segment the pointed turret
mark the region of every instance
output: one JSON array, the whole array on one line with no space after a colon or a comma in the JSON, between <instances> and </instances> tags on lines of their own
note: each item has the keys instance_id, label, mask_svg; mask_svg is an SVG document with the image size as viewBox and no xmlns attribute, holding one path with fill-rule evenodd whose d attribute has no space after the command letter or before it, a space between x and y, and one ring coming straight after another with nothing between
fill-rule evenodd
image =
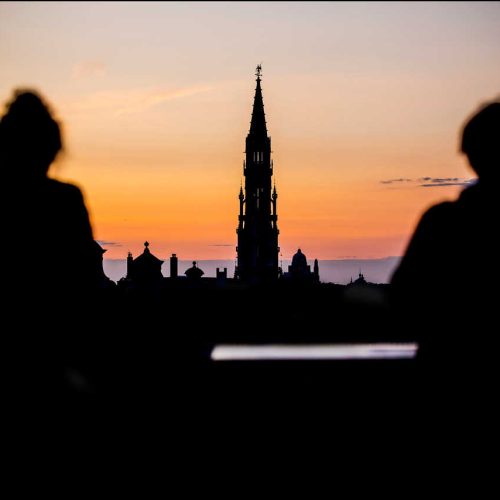
<instances>
[{"instance_id":1,"label":"pointed turret","mask_svg":"<svg viewBox=\"0 0 500 500\"><path fill-rule=\"evenodd\" d=\"M277 200L278 196L276 188L276 185L274 184L272 196L272 214L271 219L273 227L277 229L277 217L278 219L277 210Z\"/></svg>"},{"instance_id":2,"label":"pointed turret","mask_svg":"<svg viewBox=\"0 0 500 500\"><path fill-rule=\"evenodd\" d=\"M315 259L314 262L313 272L314 276L314 280L317 282L319 282L320 278L319 277L319 264L318 259Z\"/></svg>"},{"instance_id":3,"label":"pointed turret","mask_svg":"<svg viewBox=\"0 0 500 500\"><path fill-rule=\"evenodd\" d=\"M261 85L261 68L259 64L256 71L257 78L256 82L257 82L255 93L251 122L249 134L251 135L258 136L267 137L267 131L263 99Z\"/></svg>"},{"instance_id":4,"label":"pointed turret","mask_svg":"<svg viewBox=\"0 0 500 500\"><path fill-rule=\"evenodd\" d=\"M238 229L242 229L243 228L244 218L244 197L243 188L241 185L240 189L239 198L239 216L238 221L239 219Z\"/></svg>"}]
</instances>

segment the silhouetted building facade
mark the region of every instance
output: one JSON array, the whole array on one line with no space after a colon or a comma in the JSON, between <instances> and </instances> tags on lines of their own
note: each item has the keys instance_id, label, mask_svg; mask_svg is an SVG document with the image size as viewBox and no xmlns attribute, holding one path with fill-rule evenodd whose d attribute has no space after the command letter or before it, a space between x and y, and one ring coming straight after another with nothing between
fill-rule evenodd
<instances>
[{"instance_id":1,"label":"silhouetted building facade","mask_svg":"<svg viewBox=\"0 0 500 500\"><path fill-rule=\"evenodd\" d=\"M272 281L278 279L278 254L279 256L277 217L277 196L276 188L272 189L273 164L271 158L271 138L267 136L267 131L261 85L261 68L259 64L256 74L257 80L250 129L246 139L246 156L243 167L243 172L245 180L245 192L241 186L239 196L240 203L239 222L237 230L238 239L237 254L237 275L240 280L250 282Z\"/></svg>"},{"instance_id":2,"label":"silhouetted building facade","mask_svg":"<svg viewBox=\"0 0 500 500\"><path fill-rule=\"evenodd\" d=\"M243 163L243 174L246 182L241 186L239 196L239 223L237 229L237 260L233 279L227 278L227 267L223 271L217 268L215 279L204 276L204 272L193 261L193 266L185 271L185 276L179 276L177 254L170 256L170 279L164 278L161 273L162 261L151 254L146 241L144 253L135 259L129 254L127 261L127 277L121 280L122 285L126 282L133 287L138 284L164 281L164 285L170 289L195 287L199 288L201 282L204 287L215 286L219 287L246 288L248 284L267 283L281 280L305 283L319 283L319 265L316 259L312 270L300 248L294 256L288 271L284 273L279 263L277 200L278 196L276 188L272 186L273 164L271 157L271 139L268 135L261 86L261 68L259 64L256 73L256 86L249 132L246 139L245 159Z\"/></svg>"},{"instance_id":3,"label":"silhouetted building facade","mask_svg":"<svg viewBox=\"0 0 500 500\"><path fill-rule=\"evenodd\" d=\"M161 282L163 278L161 268L163 261L159 259L150 252L149 247L147 240L144 244L145 247L143 253L134 259L130 251L127 258L127 274L126 278L137 284L144 285L149 285Z\"/></svg>"},{"instance_id":4,"label":"silhouetted building facade","mask_svg":"<svg viewBox=\"0 0 500 500\"><path fill-rule=\"evenodd\" d=\"M204 271L198 267L196 261L193 261L193 266L185 271L185 273L184 273L189 280L196 281L200 280L203 275L204 275Z\"/></svg>"},{"instance_id":5,"label":"silhouetted building facade","mask_svg":"<svg viewBox=\"0 0 500 500\"><path fill-rule=\"evenodd\" d=\"M227 268L223 268L223 270L219 269L221 268L216 268L216 285L220 287L225 285L227 281Z\"/></svg>"},{"instance_id":6,"label":"silhouetted building facade","mask_svg":"<svg viewBox=\"0 0 500 500\"><path fill-rule=\"evenodd\" d=\"M170 278L177 278L178 276L178 259L176 254L172 254L170 258Z\"/></svg>"},{"instance_id":7,"label":"silhouetted building facade","mask_svg":"<svg viewBox=\"0 0 500 500\"><path fill-rule=\"evenodd\" d=\"M116 286L116 283L109 279L106 275L104 271L103 264L103 255L107 250L102 248L98 242L94 240L95 264L95 273L98 279L99 289L105 289Z\"/></svg>"},{"instance_id":8,"label":"silhouetted building facade","mask_svg":"<svg viewBox=\"0 0 500 500\"><path fill-rule=\"evenodd\" d=\"M349 285L366 285L367 283L367 282L364 276L360 271L357 279L353 281L352 277Z\"/></svg>"},{"instance_id":9,"label":"silhouetted building facade","mask_svg":"<svg viewBox=\"0 0 500 500\"><path fill-rule=\"evenodd\" d=\"M313 271L311 271L311 266L307 264L307 259L304 253L303 254L300 247L294 256L293 256L291 265L288 268L288 272L284 274L283 278L297 282L310 282L319 283L319 267L318 260L315 258Z\"/></svg>"}]
</instances>

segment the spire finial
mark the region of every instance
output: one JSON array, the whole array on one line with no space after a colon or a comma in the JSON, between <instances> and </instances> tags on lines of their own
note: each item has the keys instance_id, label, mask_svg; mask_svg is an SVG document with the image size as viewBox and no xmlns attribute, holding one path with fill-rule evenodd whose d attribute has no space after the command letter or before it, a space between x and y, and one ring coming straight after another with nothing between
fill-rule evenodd
<instances>
[{"instance_id":1,"label":"spire finial","mask_svg":"<svg viewBox=\"0 0 500 500\"><path fill-rule=\"evenodd\" d=\"M145 241L144 245L146 248L149 247L149 242L147 241Z\"/></svg>"},{"instance_id":2,"label":"spire finial","mask_svg":"<svg viewBox=\"0 0 500 500\"><path fill-rule=\"evenodd\" d=\"M256 77L257 75L255 93L251 120L250 129L249 133L255 136L267 136L267 132L263 100L261 84L261 76L262 74L261 65L259 64L256 69Z\"/></svg>"}]
</instances>

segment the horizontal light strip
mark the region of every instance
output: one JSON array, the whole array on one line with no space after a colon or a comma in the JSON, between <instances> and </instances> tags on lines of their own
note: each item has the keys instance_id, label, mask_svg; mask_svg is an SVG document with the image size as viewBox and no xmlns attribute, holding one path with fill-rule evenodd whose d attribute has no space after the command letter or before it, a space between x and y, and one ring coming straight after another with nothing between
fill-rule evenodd
<instances>
[{"instance_id":1,"label":"horizontal light strip","mask_svg":"<svg viewBox=\"0 0 500 500\"><path fill-rule=\"evenodd\" d=\"M418 343L380 343L378 344L320 344L296 345L286 344L264 345L234 345L222 344L215 347L211 354L211 360L216 361L234 361L283 360L342 360L385 359L409 359L414 358L418 349Z\"/></svg>"}]
</instances>

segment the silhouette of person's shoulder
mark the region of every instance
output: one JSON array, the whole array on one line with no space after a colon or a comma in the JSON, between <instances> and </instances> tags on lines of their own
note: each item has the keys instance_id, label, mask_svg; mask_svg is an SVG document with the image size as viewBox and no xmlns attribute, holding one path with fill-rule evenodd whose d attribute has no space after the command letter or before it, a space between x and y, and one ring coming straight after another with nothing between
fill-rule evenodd
<instances>
[{"instance_id":1,"label":"silhouette of person's shoulder","mask_svg":"<svg viewBox=\"0 0 500 500\"><path fill-rule=\"evenodd\" d=\"M54 202L59 202L68 208L72 207L81 212L81 216L88 220L87 212L84 201L84 197L80 188L73 184L61 182L53 179L48 179L48 185L47 187Z\"/></svg>"},{"instance_id":2,"label":"silhouette of person's shoulder","mask_svg":"<svg viewBox=\"0 0 500 500\"><path fill-rule=\"evenodd\" d=\"M492 188L489 189L479 182L463 190L459 198L456 203L462 215L471 216L475 218L475 223L482 223L488 221L493 217L498 218L499 208L496 192L492 192Z\"/></svg>"},{"instance_id":3,"label":"silhouette of person's shoulder","mask_svg":"<svg viewBox=\"0 0 500 500\"><path fill-rule=\"evenodd\" d=\"M73 184L46 177L37 182L29 183L25 184L26 191L29 191L31 196L34 191L39 192L41 196L46 196L51 199L55 196L57 201L64 201L68 200L75 203L79 202L83 202L83 196L80 188Z\"/></svg>"},{"instance_id":4,"label":"silhouette of person's shoulder","mask_svg":"<svg viewBox=\"0 0 500 500\"><path fill-rule=\"evenodd\" d=\"M83 230L82 237L91 237L92 232L82 192L76 185L59 181L51 178L46 178L27 187L25 191L25 201L33 213L36 219L43 218L42 222L44 227L57 226L60 222L64 223L65 220L71 220L71 226L66 226L65 231L74 232Z\"/></svg>"},{"instance_id":5,"label":"silhouette of person's shoulder","mask_svg":"<svg viewBox=\"0 0 500 500\"><path fill-rule=\"evenodd\" d=\"M440 260L435 253L445 251L450 241L450 234L456 225L457 213L457 207L456 202L447 201L432 206L423 214L411 239L402 261L392 278L392 284L397 287L402 287L408 285L414 286L434 271L432 269L435 263Z\"/></svg>"},{"instance_id":6,"label":"silhouette of person's shoulder","mask_svg":"<svg viewBox=\"0 0 500 500\"><path fill-rule=\"evenodd\" d=\"M23 199L23 203L28 203L32 200L37 203L39 198L46 198L47 203L63 203L67 201L71 203L84 203L82 192L79 187L73 184L57 180L49 177L45 177L37 179L20 179L14 176L7 176L6 185L9 188L5 190L5 195L11 199L16 198ZM43 206L38 207L43 210Z\"/></svg>"},{"instance_id":7,"label":"silhouette of person's shoulder","mask_svg":"<svg viewBox=\"0 0 500 500\"><path fill-rule=\"evenodd\" d=\"M79 187L75 185L70 183L64 182L51 178L44 179L45 189L52 194L59 194L63 196L73 197L77 197L82 198L82 193Z\"/></svg>"},{"instance_id":8,"label":"silhouette of person's shoulder","mask_svg":"<svg viewBox=\"0 0 500 500\"><path fill-rule=\"evenodd\" d=\"M34 286L34 279L44 281L52 288L57 289L61 282L69 283L68 270L74 267L82 270L78 280L87 279L94 261L94 244L92 228L82 192L76 185L46 177L36 180L12 183L9 195L12 208L9 219L9 224L12 228L11 233L16 242L16 253L10 258L15 260L18 274ZM32 267L25 264L33 261L35 256L37 262L34 273Z\"/></svg>"},{"instance_id":9,"label":"silhouette of person's shoulder","mask_svg":"<svg viewBox=\"0 0 500 500\"><path fill-rule=\"evenodd\" d=\"M422 216L416 230L417 233L425 233L428 231L442 230L443 225L448 225L451 219L457 215L456 202L449 201L445 201L429 208Z\"/></svg>"}]
</instances>

